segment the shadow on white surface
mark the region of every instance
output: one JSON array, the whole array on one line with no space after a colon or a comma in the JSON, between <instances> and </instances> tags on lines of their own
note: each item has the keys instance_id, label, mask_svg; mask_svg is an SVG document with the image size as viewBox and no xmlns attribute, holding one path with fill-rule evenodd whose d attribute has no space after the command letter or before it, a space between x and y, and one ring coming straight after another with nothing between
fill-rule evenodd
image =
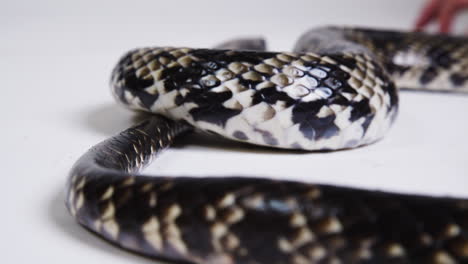
<instances>
[{"instance_id":1,"label":"shadow on white surface","mask_svg":"<svg viewBox=\"0 0 468 264\"><path fill-rule=\"evenodd\" d=\"M90 109L85 109L86 113L82 115L83 117L82 122L86 128L91 128L93 131L109 136L116 134L130 126L140 119L137 118L139 115L134 112L128 110L124 108L116 103L112 104L102 104Z\"/></svg>"}]
</instances>

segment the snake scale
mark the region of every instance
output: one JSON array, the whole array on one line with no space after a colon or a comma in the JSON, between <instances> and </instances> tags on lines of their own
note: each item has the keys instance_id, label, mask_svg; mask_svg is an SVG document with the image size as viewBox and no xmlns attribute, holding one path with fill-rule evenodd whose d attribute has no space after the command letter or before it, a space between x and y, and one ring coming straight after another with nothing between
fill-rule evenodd
<instances>
[{"instance_id":1,"label":"snake scale","mask_svg":"<svg viewBox=\"0 0 468 264\"><path fill-rule=\"evenodd\" d=\"M309 31L300 38L293 52L268 52L262 39L247 39L228 42L214 49L166 48L143 48L130 51L121 58L113 72L111 82L113 94L119 102L130 108L158 114L145 121L93 147L73 167L67 185L67 208L81 225L122 248L151 257L178 263L239 264L382 263L468 263L468 199L459 198L419 196L263 178L233 177L207 178L143 176L137 172L158 153L171 144L175 138L196 128L239 141L271 147L320 151L352 148L372 143L382 138L395 119L398 108L398 88L468 93L468 38L460 37L364 29L329 27Z\"/></svg>"}]
</instances>

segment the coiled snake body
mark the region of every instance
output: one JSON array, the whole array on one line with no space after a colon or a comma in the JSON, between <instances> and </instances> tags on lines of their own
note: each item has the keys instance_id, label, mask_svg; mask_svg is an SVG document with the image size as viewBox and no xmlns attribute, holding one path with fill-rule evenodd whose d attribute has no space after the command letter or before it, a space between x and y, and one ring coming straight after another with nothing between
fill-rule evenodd
<instances>
[{"instance_id":1,"label":"coiled snake body","mask_svg":"<svg viewBox=\"0 0 468 264\"><path fill-rule=\"evenodd\" d=\"M240 141L273 147L312 150L334 150L365 145L382 138L396 117L398 106L398 87L411 89L468 92L468 42L466 38L424 34L340 28L326 28L309 31L301 37L292 53L266 52L264 42L260 40L242 40L226 43L217 49L163 48L146 48L130 51L119 61L112 75L112 90L117 100L130 108L159 114L92 148L73 166L67 186L67 207L80 224L119 246L151 257L186 263L254 264L267 263L468 263L468 199L416 196L269 179L230 177L219 178L153 177L138 174L138 170L157 153L170 145L174 138L194 127Z\"/></svg>"}]
</instances>

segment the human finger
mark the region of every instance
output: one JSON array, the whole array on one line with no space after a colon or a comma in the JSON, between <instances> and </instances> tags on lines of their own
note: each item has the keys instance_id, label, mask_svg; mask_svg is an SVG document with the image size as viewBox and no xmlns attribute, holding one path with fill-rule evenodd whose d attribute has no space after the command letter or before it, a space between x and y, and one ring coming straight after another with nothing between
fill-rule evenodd
<instances>
[{"instance_id":1,"label":"human finger","mask_svg":"<svg viewBox=\"0 0 468 264\"><path fill-rule=\"evenodd\" d=\"M452 23L453 25L453 20L457 11L459 10L457 5L444 5L439 13L438 21L439 25L439 31L442 33L449 33L451 29Z\"/></svg>"},{"instance_id":2,"label":"human finger","mask_svg":"<svg viewBox=\"0 0 468 264\"><path fill-rule=\"evenodd\" d=\"M424 6L416 22L415 29L418 30L422 30L426 25L437 17L437 14L442 2L441 0L431 0L429 3Z\"/></svg>"}]
</instances>

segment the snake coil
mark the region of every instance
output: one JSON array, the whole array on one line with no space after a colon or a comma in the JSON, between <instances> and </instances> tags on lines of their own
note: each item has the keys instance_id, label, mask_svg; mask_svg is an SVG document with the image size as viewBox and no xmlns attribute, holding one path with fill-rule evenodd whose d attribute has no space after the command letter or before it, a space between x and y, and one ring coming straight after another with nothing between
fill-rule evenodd
<instances>
[{"instance_id":1,"label":"snake coil","mask_svg":"<svg viewBox=\"0 0 468 264\"><path fill-rule=\"evenodd\" d=\"M138 171L177 137L195 128L239 141L278 148L313 150L334 150L370 144L382 138L396 117L398 108L398 88L433 91L468 92L468 39L462 37L346 28L323 28L306 32L299 40L293 52L266 52L264 40L250 39L227 42L215 49L163 48L144 48L131 51L122 57L113 72L111 84L114 97L127 107L157 114L147 120L93 147L73 166L67 186L67 208L81 225L123 248L155 258L184 263L250 264L367 263L468 263L468 199L419 196L270 179L231 177L216 178L156 177L140 175Z\"/></svg>"}]
</instances>

